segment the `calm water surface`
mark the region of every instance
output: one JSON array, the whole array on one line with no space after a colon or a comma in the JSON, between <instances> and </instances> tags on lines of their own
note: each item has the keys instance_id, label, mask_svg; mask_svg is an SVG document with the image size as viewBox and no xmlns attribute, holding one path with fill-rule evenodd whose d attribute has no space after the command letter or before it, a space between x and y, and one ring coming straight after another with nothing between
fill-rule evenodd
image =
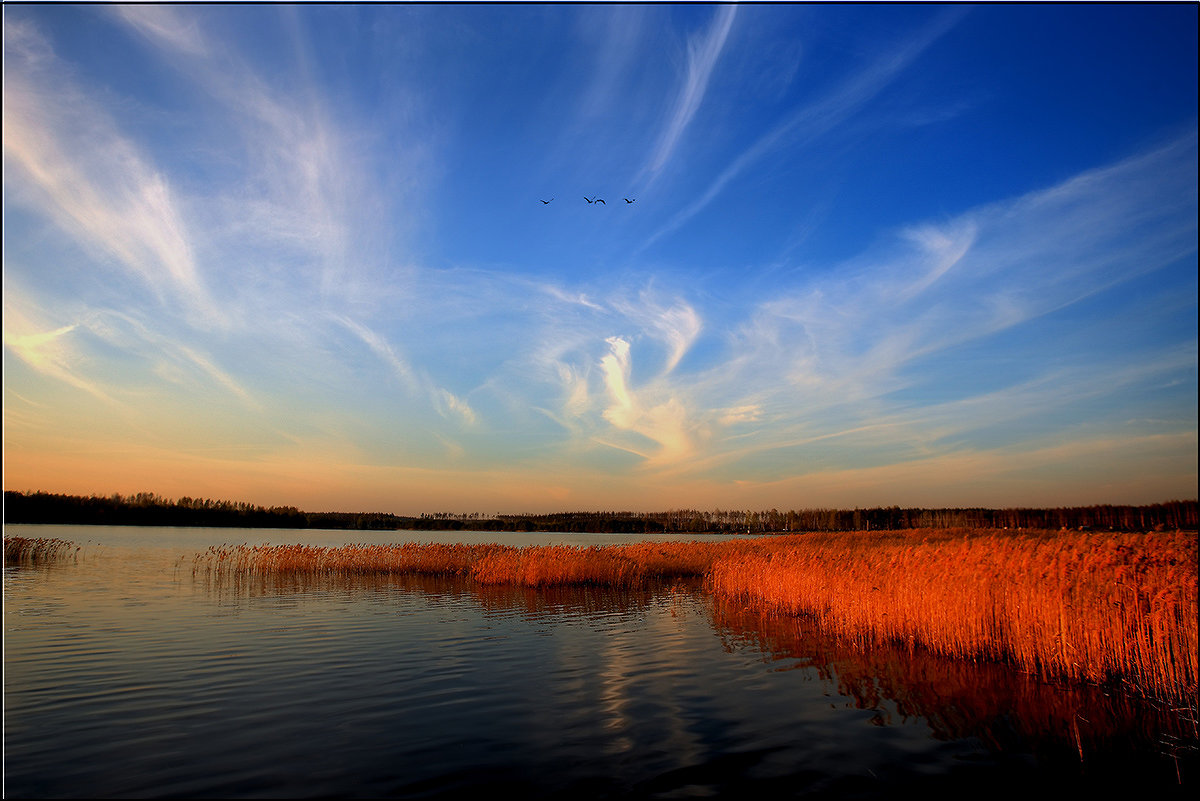
<instances>
[{"instance_id":1,"label":"calm water surface","mask_svg":"<svg viewBox=\"0 0 1200 801\"><path fill-rule=\"evenodd\" d=\"M192 577L191 556L220 543L471 542L605 544L634 541L624 535L540 535L42 526L5 526L6 536L58 537L83 545L78 561L44 568L5 568L5 793L11 797L454 797L513 791L534 798L677 798L769 793L772 797L885 798L913 791L928 797L1009 796L1015 792L1084 791L1096 798L1129 794L1184 797L1194 792L1198 768L1194 724L1182 716L1099 688L1062 688L996 665L965 664L898 649L861 652L794 620L764 617L716 602L692 584L644 590L482 588L468 582L409 578L265 581L216 584Z\"/></svg>"}]
</instances>

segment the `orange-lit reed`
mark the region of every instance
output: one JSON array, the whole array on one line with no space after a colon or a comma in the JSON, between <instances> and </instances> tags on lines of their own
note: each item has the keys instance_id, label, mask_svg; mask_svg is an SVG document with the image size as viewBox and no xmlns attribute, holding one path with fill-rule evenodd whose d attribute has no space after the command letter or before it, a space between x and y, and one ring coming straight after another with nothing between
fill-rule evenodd
<instances>
[{"instance_id":1,"label":"orange-lit reed","mask_svg":"<svg viewBox=\"0 0 1200 801\"><path fill-rule=\"evenodd\" d=\"M32 564L45 564L77 559L77 555L80 548L71 542L59 539L48 538L4 537L5 565Z\"/></svg>"},{"instance_id":2,"label":"orange-lit reed","mask_svg":"<svg viewBox=\"0 0 1200 801\"><path fill-rule=\"evenodd\" d=\"M1049 740L1067 750L1086 749L1095 771L1095 755L1128 747L1131 740L1148 750L1184 752L1199 744L1193 717L1159 703L1139 703L1128 694L1108 692L1105 688L1078 684L1057 687L1030 675L1013 675L1012 669L1004 664L951 659L900 643L879 643L864 649L851 641L789 616L765 614L732 598L716 597L712 605L714 626L731 648L757 647L774 660L794 660L817 671L823 680L836 684L838 695L853 699L855 708L876 711L876 722L889 723L920 716L940 740L980 737L993 752L1009 750L1014 733L1026 741Z\"/></svg>"},{"instance_id":3,"label":"orange-lit reed","mask_svg":"<svg viewBox=\"0 0 1200 801\"><path fill-rule=\"evenodd\" d=\"M1010 532L991 530L911 530L798 535L704 542L643 543L594 547L437 544L314 546L224 546L196 556L193 575L365 574L378 573L460 576L483 584L540 587L570 584L636 587L659 581L705 576L711 592L767 611L808 616L864 646L896 641L962 659L1000 659L1049 675L1091 681L1122 680L1145 695L1197 703L1197 546L1195 533Z\"/></svg>"},{"instance_id":4,"label":"orange-lit reed","mask_svg":"<svg viewBox=\"0 0 1200 801\"><path fill-rule=\"evenodd\" d=\"M721 596L738 598L769 610L811 616L827 627L866 645L881 642L906 642L959 658L1000 658L1047 675L1092 681L1123 680L1147 695L1197 703L1197 539L1195 533L1029 533L912 531L900 536L850 535L815 538L764 554L742 555L716 562L709 576L709 589Z\"/></svg>"},{"instance_id":5,"label":"orange-lit reed","mask_svg":"<svg viewBox=\"0 0 1200 801\"><path fill-rule=\"evenodd\" d=\"M511 584L536 587L569 584L588 584L612 586L639 586L649 582L703 576L717 558L737 550L748 551L757 546L749 540L717 542L641 543L617 546L535 546L520 548L495 544L454 544L348 545L339 547L246 545L212 547L194 558L193 574L267 575L293 572L346 574L380 573L464 576L484 584Z\"/></svg>"}]
</instances>

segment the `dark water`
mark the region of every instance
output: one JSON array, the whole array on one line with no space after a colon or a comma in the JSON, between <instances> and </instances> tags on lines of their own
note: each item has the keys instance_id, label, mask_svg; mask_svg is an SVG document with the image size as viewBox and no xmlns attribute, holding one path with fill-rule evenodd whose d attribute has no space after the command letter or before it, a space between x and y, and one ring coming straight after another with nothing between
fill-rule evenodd
<instances>
[{"instance_id":1,"label":"dark water","mask_svg":"<svg viewBox=\"0 0 1200 801\"><path fill-rule=\"evenodd\" d=\"M629 537L488 535L8 526L6 535L57 537L84 544L79 561L46 568L5 568L5 792L8 797L469 797L508 792L535 798L650 798L731 797L892 798L911 791L929 797L1010 797L1015 793L1086 792L1093 797L1189 797L1199 771L1194 722L1110 689L1058 687L1000 666L962 663L899 649L862 652L794 620L765 617L716 602L692 584L641 590L483 588L466 582L394 578L210 583L192 578L190 556L214 543L498 540L513 544L621 542Z\"/></svg>"}]
</instances>

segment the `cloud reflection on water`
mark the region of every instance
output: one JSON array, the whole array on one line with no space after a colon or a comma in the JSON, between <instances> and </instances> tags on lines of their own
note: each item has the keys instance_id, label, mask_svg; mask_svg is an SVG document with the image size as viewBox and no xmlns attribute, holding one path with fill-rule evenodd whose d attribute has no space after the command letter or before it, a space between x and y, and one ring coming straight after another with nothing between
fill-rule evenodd
<instances>
[{"instance_id":1,"label":"cloud reflection on water","mask_svg":"<svg viewBox=\"0 0 1200 801\"><path fill-rule=\"evenodd\" d=\"M822 631L806 620L757 612L704 593L696 580L655 588L624 588L585 586L522 587L480 584L466 579L413 575L344 576L276 575L205 583L205 591L224 599L311 595L315 600L332 594L391 593L417 594L436 604L474 607L489 617L555 627L585 625L612 633L638 632L661 646L628 653L615 637L610 652L585 655L600 673L586 678L600 687L598 698L612 727L626 729L636 724L628 712L632 697L646 691L635 687L640 673L675 675L667 663L687 651L673 638L672 619L702 616L729 654L754 654L771 672L801 670L811 674L841 700L841 708L872 712L867 721L878 727L926 726L936 741L978 741L995 757L1035 764L1039 769L1092 782L1142 776L1149 785L1174 786L1177 774L1187 779L1200 773L1200 741L1196 736L1195 710L1171 710L1124 693L1119 687L1067 686L996 663L959 661L901 645L865 648ZM570 638L559 638L562 662L570 661L573 645ZM649 658L659 663L650 671L643 662ZM680 730L676 745L689 741Z\"/></svg>"}]
</instances>

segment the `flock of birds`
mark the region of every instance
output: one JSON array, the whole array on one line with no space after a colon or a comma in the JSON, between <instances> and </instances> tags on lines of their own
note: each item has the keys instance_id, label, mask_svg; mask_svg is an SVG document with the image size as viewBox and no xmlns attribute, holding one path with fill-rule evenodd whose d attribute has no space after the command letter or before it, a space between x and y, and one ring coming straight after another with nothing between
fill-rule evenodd
<instances>
[{"instance_id":1,"label":"flock of birds","mask_svg":"<svg viewBox=\"0 0 1200 801\"><path fill-rule=\"evenodd\" d=\"M597 197L591 198L583 197L590 204L598 203L606 205L604 199ZM623 198L626 203L630 204L636 201L636 199ZM544 204L549 204L556 198L552 198L549 200L539 200Z\"/></svg>"}]
</instances>

